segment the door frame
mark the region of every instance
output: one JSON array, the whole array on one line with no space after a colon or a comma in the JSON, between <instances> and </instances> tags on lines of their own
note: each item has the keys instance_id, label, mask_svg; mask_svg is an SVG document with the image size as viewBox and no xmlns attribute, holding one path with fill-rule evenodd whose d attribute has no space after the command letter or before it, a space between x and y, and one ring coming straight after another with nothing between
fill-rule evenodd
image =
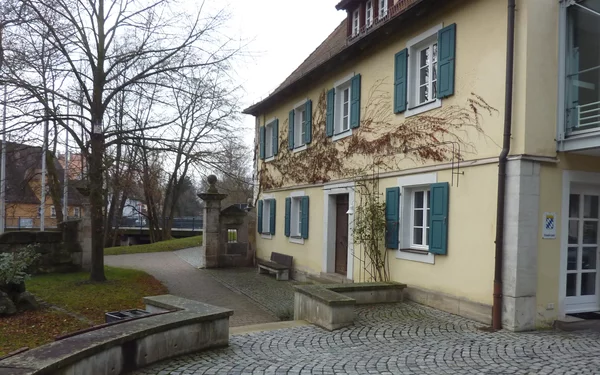
<instances>
[{"instance_id":1,"label":"door frame","mask_svg":"<svg viewBox=\"0 0 600 375\"><path fill-rule=\"evenodd\" d=\"M335 273L335 249L336 215L336 195L344 194L348 194L349 198L349 206L351 210L354 206L355 200L355 182L343 183L327 185L323 187L324 195L324 215L323 220L324 224L323 249L323 254L322 271L325 273ZM347 269L346 279L353 280L354 262L354 246L353 241L354 219L354 214L348 214L348 246Z\"/></svg>"},{"instance_id":2,"label":"door frame","mask_svg":"<svg viewBox=\"0 0 600 375\"><path fill-rule=\"evenodd\" d=\"M569 212L569 198L574 185L592 185L598 188L598 192L600 196L600 173L566 170L563 172L561 218L560 264L559 275L559 316L563 317L567 314L566 309L566 284L568 256L568 234ZM584 308L577 312L592 311L595 309L586 309ZM596 294L600 294L597 284ZM596 309L600 311L600 302ZM573 313L577 311L573 310L568 313ZM597 275L600 276L600 269Z\"/></svg>"}]
</instances>

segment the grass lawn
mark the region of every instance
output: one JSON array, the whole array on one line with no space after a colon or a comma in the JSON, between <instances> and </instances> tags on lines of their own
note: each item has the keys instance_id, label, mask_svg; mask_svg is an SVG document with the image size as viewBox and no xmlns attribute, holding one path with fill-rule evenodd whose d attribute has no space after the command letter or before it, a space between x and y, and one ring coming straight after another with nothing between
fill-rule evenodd
<instances>
[{"instance_id":1,"label":"grass lawn","mask_svg":"<svg viewBox=\"0 0 600 375\"><path fill-rule=\"evenodd\" d=\"M112 255L127 254L140 253L163 252L173 251L193 247L200 246L202 243L202 235L198 236L157 242L150 244L104 248L104 255Z\"/></svg>"},{"instance_id":2,"label":"grass lawn","mask_svg":"<svg viewBox=\"0 0 600 375\"><path fill-rule=\"evenodd\" d=\"M167 289L157 280L144 272L135 270L106 267L106 276L108 281L104 283L92 283L88 281L89 273L53 274L36 276L26 282L28 291L47 302L84 317L96 324L104 323L104 312L145 307L141 297L168 293ZM0 356L25 346L34 347L54 340L56 336L88 327L90 323L59 311L51 309L44 309L38 311L22 313L14 316L0 319Z\"/></svg>"}]
</instances>

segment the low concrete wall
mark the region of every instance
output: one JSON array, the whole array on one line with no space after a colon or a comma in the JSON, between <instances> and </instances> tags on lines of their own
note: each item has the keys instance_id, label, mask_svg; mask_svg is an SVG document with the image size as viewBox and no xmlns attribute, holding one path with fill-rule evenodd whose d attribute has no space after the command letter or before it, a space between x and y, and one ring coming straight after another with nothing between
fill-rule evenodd
<instances>
[{"instance_id":1,"label":"low concrete wall","mask_svg":"<svg viewBox=\"0 0 600 375\"><path fill-rule=\"evenodd\" d=\"M336 330L353 324L354 318L354 305L359 304L369 304L403 302L403 291L407 285L396 283L354 283L352 284L339 284L305 285L295 286L294 320L305 320L329 330Z\"/></svg>"},{"instance_id":2,"label":"low concrete wall","mask_svg":"<svg viewBox=\"0 0 600 375\"><path fill-rule=\"evenodd\" d=\"M0 361L0 375L16 374L59 375L77 375L81 374L108 375L123 374L158 361L206 349L227 346L229 339L229 318L234 311L170 295L144 298L150 311L175 311L111 325L60 340L16 355Z\"/></svg>"}]
</instances>

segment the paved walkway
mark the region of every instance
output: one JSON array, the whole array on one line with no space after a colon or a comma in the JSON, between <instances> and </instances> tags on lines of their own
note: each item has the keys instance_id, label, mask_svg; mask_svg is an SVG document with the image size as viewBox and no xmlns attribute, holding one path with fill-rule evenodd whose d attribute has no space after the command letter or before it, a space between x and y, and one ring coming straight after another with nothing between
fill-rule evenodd
<instances>
[{"instance_id":1,"label":"paved walkway","mask_svg":"<svg viewBox=\"0 0 600 375\"><path fill-rule=\"evenodd\" d=\"M331 332L312 326L301 327L231 336L230 347L186 356L138 371L137 375L180 374L408 374L600 374L600 333L594 332L567 333L550 331L527 333L496 332L488 333L477 329L481 324L410 302L402 304L357 307L358 319L353 327Z\"/></svg>"},{"instance_id":2,"label":"paved walkway","mask_svg":"<svg viewBox=\"0 0 600 375\"><path fill-rule=\"evenodd\" d=\"M238 326L270 322L279 320L273 314L246 296L231 290L212 277L204 270L198 270L172 252L164 252L160 253L152 253L105 256L106 265L144 270L152 275L162 282L172 294L214 305L234 309L234 314L230 320L230 326Z\"/></svg>"}]
</instances>

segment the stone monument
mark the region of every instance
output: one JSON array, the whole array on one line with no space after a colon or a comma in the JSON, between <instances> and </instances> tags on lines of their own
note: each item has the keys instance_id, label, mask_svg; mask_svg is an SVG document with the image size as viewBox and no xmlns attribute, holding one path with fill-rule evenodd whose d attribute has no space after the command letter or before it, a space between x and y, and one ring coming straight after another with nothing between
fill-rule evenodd
<instances>
[{"instance_id":1,"label":"stone monument","mask_svg":"<svg viewBox=\"0 0 600 375\"><path fill-rule=\"evenodd\" d=\"M202 199L205 203L204 207L203 226L203 244L202 248L204 253L204 268L215 268L219 267L219 254L222 252L220 248L222 246L220 218L221 208L221 201L227 197L227 194L221 194L216 187L217 177L213 175L208 175L207 180L209 187L207 192L198 194L198 197Z\"/></svg>"}]
</instances>

